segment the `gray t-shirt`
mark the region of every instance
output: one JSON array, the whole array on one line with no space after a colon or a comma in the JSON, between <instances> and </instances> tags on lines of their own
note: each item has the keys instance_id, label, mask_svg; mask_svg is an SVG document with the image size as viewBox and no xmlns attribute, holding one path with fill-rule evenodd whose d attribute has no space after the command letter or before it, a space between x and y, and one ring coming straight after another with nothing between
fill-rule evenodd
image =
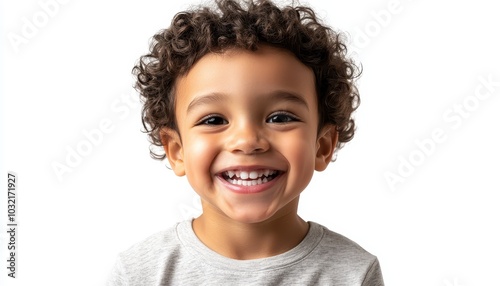
<instances>
[{"instance_id":1,"label":"gray t-shirt","mask_svg":"<svg viewBox=\"0 0 500 286\"><path fill-rule=\"evenodd\" d=\"M310 227L308 233L301 243L294 248L284 253L267 258L247 260L237 260L225 257L213 251L204 245L197 237L192 228L192 220L187 220L179 223L167 230L153 235L120 254L107 285L218 285L294 285L379 286L384 285L380 267L377 258L366 251L357 244L343 236L329 230L325 227L313 222L309 222Z\"/></svg>"}]
</instances>

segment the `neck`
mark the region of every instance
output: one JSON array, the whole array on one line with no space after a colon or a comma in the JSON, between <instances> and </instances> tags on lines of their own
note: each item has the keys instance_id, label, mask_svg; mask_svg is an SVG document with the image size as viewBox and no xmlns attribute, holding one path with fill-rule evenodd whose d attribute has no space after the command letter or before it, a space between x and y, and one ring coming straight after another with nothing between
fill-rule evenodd
<instances>
[{"instance_id":1,"label":"neck","mask_svg":"<svg viewBox=\"0 0 500 286\"><path fill-rule=\"evenodd\" d=\"M285 252L291 249L300 243L306 235L308 231L309 225L297 215L297 209L296 205L291 210L282 214L278 214L265 221L256 223L247 223L235 221L220 213L215 214L208 210L204 206L204 213L193 221L193 229L198 238L208 247L218 253L226 257L242 260L262 258L277 255Z\"/></svg>"}]
</instances>

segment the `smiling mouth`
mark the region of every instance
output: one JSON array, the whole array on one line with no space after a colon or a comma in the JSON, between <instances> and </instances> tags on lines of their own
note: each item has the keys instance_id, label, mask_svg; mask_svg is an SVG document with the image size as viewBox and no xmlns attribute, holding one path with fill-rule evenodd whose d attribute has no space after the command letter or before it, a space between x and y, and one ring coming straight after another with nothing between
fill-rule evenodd
<instances>
[{"instance_id":1,"label":"smiling mouth","mask_svg":"<svg viewBox=\"0 0 500 286\"><path fill-rule=\"evenodd\" d=\"M254 186L263 184L269 182L273 180L284 172L277 170L263 169L261 170L245 171L231 170L221 173L222 178L231 184L235 185L244 186Z\"/></svg>"}]
</instances>

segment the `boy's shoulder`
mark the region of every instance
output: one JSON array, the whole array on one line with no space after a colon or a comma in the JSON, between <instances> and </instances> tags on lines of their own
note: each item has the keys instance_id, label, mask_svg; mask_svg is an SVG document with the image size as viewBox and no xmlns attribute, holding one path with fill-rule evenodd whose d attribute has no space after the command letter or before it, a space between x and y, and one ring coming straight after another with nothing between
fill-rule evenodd
<instances>
[{"instance_id":1,"label":"boy's shoulder","mask_svg":"<svg viewBox=\"0 0 500 286\"><path fill-rule=\"evenodd\" d=\"M343 235L333 231L322 225L314 222L310 222L310 223L321 229L322 237L318 246L315 251L326 256L330 255L334 255L337 261L345 260L346 262L355 260L358 261L373 261L377 258L367 251L357 243Z\"/></svg>"},{"instance_id":2,"label":"boy's shoulder","mask_svg":"<svg viewBox=\"0 0 500 286\"><path fill-rule=\"evenodd\" d=\"M127 249L123 251L119 254L121 261L130 261L131 263L139 261L148 261L155 260L154 258L162 254L162 253L175 251L176 248L179 248L180 244L177 239L177 233L176 228L181 223L176 223L175 225L161 231L156 232L149 236L134 244Z\"/></svg>"},{"instance_id":3,"label":"boy's shoulder","mask_svg":"<svg viewBox=\"0 0 500 286\"><path fill-rule=\"evenodd\" d=\"M352 240L321 225L317 224L315 225L321 229L322 236L318 245L308 258L309 262L319 271L318 275L325 273L329 273L326 280L328 285L359 285L382 286L384 285L383 279L379 262L376 256L367 251L357 243Z\"/></svg>"},{"instance_id":4,"label":"boy's shoulder","mask_svg":"<svg viewBox=\"0 0 500 286\"><path fill-rule=\"evenodd\" d=\"M153 285L158 283L158 274L165 265L166 261L173 260L170 256L179 253L180 244L176 238L177 234L176 229L179 223L165 230L159 231L140 241L134 244L127 249L119 253L113 269L109 275L107 285L113 286L132 285Z\"/></svg>"},{"instance_id":5,"label":"boy's shoulder","mask_svg":"<svg viewBox=\"0 0 500 286\"><path fill-rule=\"evenodd\" d=\"M267 258L245 261L236 260L220 256L209 249L198 240L192 229L191 221L183 221L166 230L158 232L135 244L120 254L109 285L163 285L164 281L184 282L188 281L192 284L206 284L208 275L212 286L229 281L277 281L268 285L285 285L289 282L293 284L299 281L304 285L322 284L347 285L383 285L383 282L368 284L364 282L381 281L380 267L376 257L351 240L317 223L309 222L310 228L308 233L302 242L288 252ZM218 277L213 277L210 273L220 273Z\"/></svg>"},{"instance_id":6,"label":"boy's shoulder","mask_svg":"<svg viewBox=\"0 0 500 286\"><path fill-rule=\"evenodd\" d=\"M349 238L339 233L335 232L331 230L327 227L317 223L311 222L309 224L314 224L318 227L322 229L323 235L323 243L326 245L341 247L339 250L359 252L362 253L369 253L357 243Z\"/></svg>"},{"instance_id":7,"label":"boy's shoulder","mask_svg":"<svg viewBox=\"0 0 500 286\"><path fill-rule=\"evenodd\" d=\"M193 234L189 233L191 221L182 221L162 231L157 232L137 243L120 253L120 258L123 263L137 264L140 261L167 261L177 258L183 246L192 247L194 242L188 238L194 238ZM309 255L320 255L324 258L332 255L336 257L337 264L345 260L346 264L354 260L359 261L372 261L377 258L367 251L357 243L343 235L333 231L318 223L310 222L310 229L307 237L302 244L307 242L308 246L302 250L308 249L311 253Z\"/></svg>"}]
</instances>

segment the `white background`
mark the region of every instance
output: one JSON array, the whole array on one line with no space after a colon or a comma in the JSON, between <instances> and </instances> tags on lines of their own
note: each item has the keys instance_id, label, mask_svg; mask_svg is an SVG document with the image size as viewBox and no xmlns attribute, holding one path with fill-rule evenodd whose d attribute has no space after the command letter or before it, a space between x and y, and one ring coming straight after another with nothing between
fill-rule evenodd
<instances>
[{"instance_id":1,"label":"white background","mask_svg":"<svg viewBox=\"0 0 500 286\"><path fill-rule=\"evenodd\" d=\"M338 160L322 173L317 173L302 197L300 214L304 219L318 222L352 239L380 258L386 285L500 285L499 176L500 69L499 14L493 1L387 1L309 1L327 23L348 33L353 54L364 66L364 74L359 82L362 103L357 113L358 130L354 140L338 153ZM1 1L1 94L1 242L0 285L102 285L118 253L134 243L198 212L196 197L184 178L178 178L161 163L150 159L146 134L141 133L140 108L133 86L131 70L138 57L147 52L149 38L160 29L168 26L173 15L197 1ZM17 279L7 278L5 263L7 257L6 214L7 170L18 173L18 234ZM70 152L79 148L86 153L78 161ZM496 86L485 89L480 78L494 82ZM53 167L58 164L67 166L58 177ZM401 180L390 185L386 177L389 173ZM95 135L104 119L105 128L102 137ZM94 134L94 144L87 139L86 133ZM436 132L441 134L433 142L429 141ZM488 97L477 98L476 91ZM466 113L457 113L461 107Z\"/></svg>"}]
</instances>

